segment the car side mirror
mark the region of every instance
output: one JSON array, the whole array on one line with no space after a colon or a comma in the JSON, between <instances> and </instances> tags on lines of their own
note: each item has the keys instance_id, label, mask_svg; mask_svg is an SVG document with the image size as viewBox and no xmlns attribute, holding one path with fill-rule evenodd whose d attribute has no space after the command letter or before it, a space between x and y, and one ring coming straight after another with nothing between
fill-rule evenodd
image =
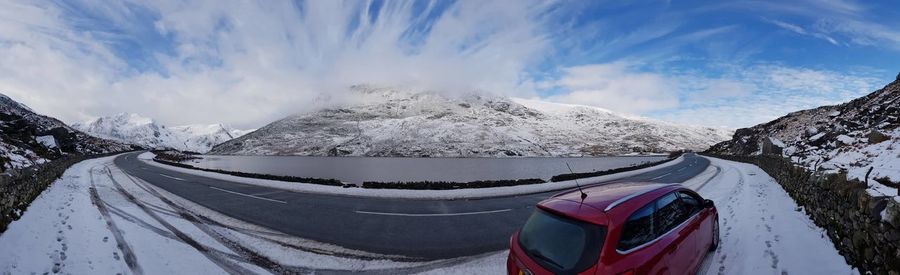
<instances>
[{"instance_id":1,"label":"car side mirror","mask_svg":"<svg viewBox=\"0 0 900 275\"><path fill-rule=\"evenodd\" d=\"M715 206L713 201L709 199L705 199L703 202L704 209L705 208L713 208Z\"/></svg>"}]
</instances>

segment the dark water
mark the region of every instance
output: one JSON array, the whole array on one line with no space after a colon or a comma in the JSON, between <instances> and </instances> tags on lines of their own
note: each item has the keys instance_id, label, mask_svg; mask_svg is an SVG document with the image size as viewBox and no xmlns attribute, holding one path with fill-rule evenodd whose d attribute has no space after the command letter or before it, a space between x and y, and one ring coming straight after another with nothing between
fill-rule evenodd
<instances>
[{"instance_id":1,"label":"dark water","mask_svg":"<svg viewBox=\"0 0 900 275\"><path fill-rule=\"evenodd\" d=\"M377 157L310 157L288 156L221 156L209 155L200 160L190 161L191 165L206 168L276 175L334 179L352 183L361 183L365 181L441 181L464 182L480 180L493 180L538 178L547 180L552 176L569 172L566 163L567 161L575 172L590 172L630 166L664 159L664 156L637 156L574 158L399 158Z\"/></svg>"}]
</instances>

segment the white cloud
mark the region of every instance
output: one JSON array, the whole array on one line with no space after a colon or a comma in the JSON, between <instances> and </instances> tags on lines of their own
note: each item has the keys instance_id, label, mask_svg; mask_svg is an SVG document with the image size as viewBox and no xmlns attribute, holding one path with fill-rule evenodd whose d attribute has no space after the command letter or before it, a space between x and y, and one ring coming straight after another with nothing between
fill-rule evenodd
<instances>
[{"instance_id":1,"label":"white cloud","mask_svg":"<svg viewBox=\"0 0 900 275\"><path fill-rule=\"evenodd\" d=\"M764 64L743 67L724 67L719 69L724 73L717 77L707 77L690 74L682 74L667 76L688 96L683 108L654 112L652 116L682 123L690 124L736 128L747 127L766 122L795 111L827 105L839 104L870 93L884 84L881 79L861 73L850 74L827 70L820 70Z\"/></svg>"},{"instance_id":2,"label":"white cloud","mask_svg":"<svg viewBox=\"0 0 900 275\"><path fill-rule=\"evenodd\" d=\"M821 32L826 33L841 35L848 37L851 43L859 45L887 48L896 50L900 50L900 31L896 27L886 26L882 24L849 18L840 18L836 19L821 19L817 21L814 27Z\"/></svg>"},{"instance_id":3,"label":"white cloud","mask_svg":"<svg viewBox=\"0 0 900 275\"><path fill-rule=\"evenodd\" d=\"M340 101L349 85L364 83L379 85L406 86L454 92L468 92L474 89L527 96L533 93L524 68L539 61L548 45L547 32L540 21L552 11L553 2L461 1L453 4L436 19L430 17L436 3L388 1L377 12L370 1L308 1L301 4L287 1L184 1L117 2L86 0L82 3L38 2L2 2L0 9L0 90L42 112L71 122L123 111L142 113L169 124L226 122L245 127L256 127L285 115L321 107L325 102L315 99L328 98ZM137 43L166 43L140 37L148 30L155 36L172 39L171 52L135 53L151 60L156 67L139 71L126 63L133 61L120 57L114 46L122 41Z\"/></svg>"},{"instance_id":4,"label":"white cloud","mask_svg":"<svg viewBox=\"0 0 900 275\"><path fill-rule=\"evenodd\" d=\"M767 21L779 27L801 35L809 36L821 39L826 41L834 45L839 45L839 42L830 36L826 34L819 32L811 32L800 26L778 20L767 20Z\"/></svg>"},{"instance_id":5,"label":"white cloud","mask_svg":"<svg viewBox=\"0 0 900 275\"><path fill-rule=\"evenodd\" d=\"M675 90L666 78L658 74L633 72L626 63L609 63L565 68L560 78L553 82L553 86L561 88L570 92L560 95L548 97L548 100L566 103L571 103L595 106L615 111L630 113L637 113L678 107L678 98Z\"/></svg>"}]
</instances>

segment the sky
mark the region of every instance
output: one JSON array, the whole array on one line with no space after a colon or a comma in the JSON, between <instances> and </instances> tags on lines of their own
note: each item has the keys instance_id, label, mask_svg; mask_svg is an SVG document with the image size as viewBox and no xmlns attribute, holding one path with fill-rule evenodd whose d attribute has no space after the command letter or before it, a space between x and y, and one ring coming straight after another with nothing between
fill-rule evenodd
<instances>
[{"instance_id":1,"label":"sky","mask_svg":"<svg viewBox=\"0 0 900 275\"><path fill-rule=\"evenodd\" d=\"M900 5L895 1L809 0L781 1L536 1L525 0L399 1L306 1L196 0L111 1L103 0L44 1L0 0L0 92L38 111L71 123L123 112L137 113L167 125L222 122L239 128L256 128L283 117L352 101L351 85L360 84L439 91L445 93L482 93L597 106L618 112L680 123L715 127L738 128L763 123L793 111L844 102L879 89L896 78L900 68Z\"/></svg>"}]
</instances>

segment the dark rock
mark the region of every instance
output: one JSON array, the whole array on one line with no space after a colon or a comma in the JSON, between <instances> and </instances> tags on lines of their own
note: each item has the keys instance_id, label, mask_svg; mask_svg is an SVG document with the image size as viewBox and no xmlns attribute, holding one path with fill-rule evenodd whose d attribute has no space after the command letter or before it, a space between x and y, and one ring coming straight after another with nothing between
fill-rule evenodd
<instances>
[{"instance_id":1,"label":"dark rock","mask_svg":"<svg viewBox=\"0 0 900 275\"><path fill-rule=\"evenodd\" d=\"M774 144L771 139L773 138L769 137L766 137L768 138L762 138L761 146L763 155L774 155L781 156L784 148Z\"/></svg>"},{"instance_id":2,"label":"dark rock","mask_svg":"<svg viewBox=\"0 0 900 275\"><path fill-rule=\"evenodd\" d=\"M880 221L881 217L880 213L885 209L888 203L888 199L891 197L876 197L871 199L868 203L867 208L867 214L876 221Z\"/></svg>"},{"instance_id":3,"label":"dark rock","mask_svg":"<svg viewBox=\"0 0 900 275\"><path fill-rule=\"evenodd\" d=\"M878 131L873 130L867 135L869 144L876 144L890 139L890 136L889 136Z\"/></svg>"},{"instance_id":4,"label":"dark rock","mask_svg":"<svg viewBox=\"0 0 900 275\"><path fill-rule=\"evenodd\" d=\"M895 242L899 240L900 240L900 230L896 229L892 229L887 231L884 236L886 240L890 241L891 242Z\"/></svg>"}]
</instances>

